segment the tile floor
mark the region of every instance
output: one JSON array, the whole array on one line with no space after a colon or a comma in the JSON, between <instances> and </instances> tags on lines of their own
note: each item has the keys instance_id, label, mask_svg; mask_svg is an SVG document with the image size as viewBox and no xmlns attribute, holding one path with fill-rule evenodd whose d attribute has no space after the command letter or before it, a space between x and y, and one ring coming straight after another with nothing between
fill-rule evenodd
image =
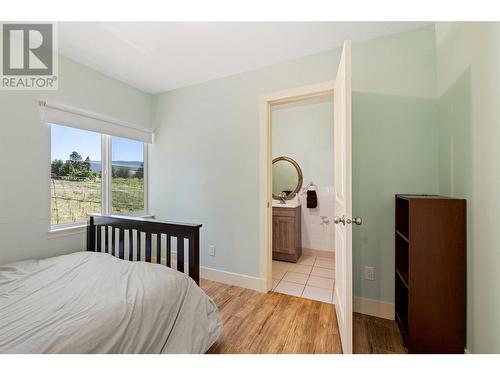
<instances>
[{"instance_id":1,"label":"tile floor","mask_svg":"<svg viewBox=\"0 0 500 375\"><path fill-rule=\"evenodd\" d=\"M334 258L328 258L303 255L296 263L292 263L273 260L272 270L273 276L273 291L281 293L305 298L333 304L334 278Z\"/></svg>"}]
</instances>

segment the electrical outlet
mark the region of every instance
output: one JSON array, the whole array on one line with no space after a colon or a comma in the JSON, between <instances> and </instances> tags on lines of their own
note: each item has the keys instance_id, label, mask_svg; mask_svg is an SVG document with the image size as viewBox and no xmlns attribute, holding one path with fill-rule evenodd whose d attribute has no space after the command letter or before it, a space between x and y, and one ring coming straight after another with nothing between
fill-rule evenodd
<instances>
[{"instance_id":1,"label":"electrical outlet","mask_svg":"<svg viewBox=\"0 0 500 375\"><path fill-rule=\"evenodd\" d=\"M364 278L367 280L375 280L375 268L372 266L365 266L364 269Z\"/></svg>"},{"instance_id":2,"label":"electrical outlet","mask_svg":"<svg viewBox=\"0 0 500 375\"><path fill-rule=\"evenodd\" d=\"M215 256L215 247L214 245L210 245L209 248L209 255L211 256Z\"/></svg>"}]
</instances>

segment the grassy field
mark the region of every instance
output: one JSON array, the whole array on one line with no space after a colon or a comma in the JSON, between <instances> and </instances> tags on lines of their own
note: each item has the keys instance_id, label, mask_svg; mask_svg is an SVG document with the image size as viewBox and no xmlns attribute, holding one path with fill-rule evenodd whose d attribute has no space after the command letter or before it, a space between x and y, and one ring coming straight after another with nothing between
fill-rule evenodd
<instances>
[{"instance_id":1,"label":"grassy field","mask_svg":"<svg viewBox=\"0 0 500 375\"><path fill-rule=\"evenodd\" d=\"M75 181L56 179L51 179L51 224L58 224L82 221L86 220L86 213L101 213L101 179ZM112 178L112 201L113 213L124 213L136 211L142 211L144 208L144 180L135 178Z\"/></svg>"}]
</instances>

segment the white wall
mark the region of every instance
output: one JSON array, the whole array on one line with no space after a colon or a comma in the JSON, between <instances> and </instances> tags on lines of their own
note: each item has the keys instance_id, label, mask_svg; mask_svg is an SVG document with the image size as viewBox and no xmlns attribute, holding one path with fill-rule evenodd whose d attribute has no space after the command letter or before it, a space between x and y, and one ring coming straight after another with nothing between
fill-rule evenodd
<instances>
[{"instance_id":1,"label":"white wall","mask_svg":"<svg viewBox=\"0 0 500 375\"><path fill-rule=\"evenodd\" d=\"M43 99L94 112L125 121L146 128L150 128L151 97L146 94L63 57L59 59L59 89L55 91L0 91L0 264L23 259L47 257L84 249L84 234L49 240L47 236L50 225L50 131L48 126L41 121L41 109L38 105L38 100Z\"/></svg>"},{"instance_id":2,"label":"white wall","mask_svg":"<svg viewBox=\"0 0 500 375\"><path fill-rule=\"evenodd\" d=\"M318 206L314 208L307 208L305 191L301 191L298 195L301 203L302 223L302 247L316 250L333 251L334 241L333 218L333 97L309 100L272 107L272 157L285 156L293 158L300 165L303 175L303 189L312 181L317 186Z\"/></svg>"}]
</instances>

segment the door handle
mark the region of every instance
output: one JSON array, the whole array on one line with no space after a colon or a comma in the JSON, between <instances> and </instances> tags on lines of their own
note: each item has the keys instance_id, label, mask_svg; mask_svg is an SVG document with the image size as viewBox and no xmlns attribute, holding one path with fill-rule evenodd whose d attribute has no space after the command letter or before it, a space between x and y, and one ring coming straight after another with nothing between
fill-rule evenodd
<instances>
[{"instance_id":1,"label":"door handle","mask_svg":"<svg viewBox=\"0 0 500 375\"><path fill-rule=\"evenodd\" d=\"M344 225L346 224L346 220L344 215L341 216L343 217L335 216L334 219L334 223L337 224L342 223Z\"/></svg>"},{"instance_id":2,"label":"door handle","mask_svg":"<svg viewBox=\"0 0 500 375\"><path fill-rule=\"evenodd\" d=\"M349 224L353 224L360 225L362 224L362 220L361 217L356 217L352 219L346 219L346 223Z\"/></svg>"},{"instance_id":3,"label":"door handle","mask_svg":"<svg viewBox=\"0 0 500 375\"><path fill-rule=\"evenodd\" d=\"M339 224L341 223L344 225L348 224L352 224L361 225L362 223L362 218L360 217L356 217L352 219L348 218L346 219L344 215L343 214L342 217L336 216L334 218L334 222L335 224Z\"/></svg>"}]
</instances>

